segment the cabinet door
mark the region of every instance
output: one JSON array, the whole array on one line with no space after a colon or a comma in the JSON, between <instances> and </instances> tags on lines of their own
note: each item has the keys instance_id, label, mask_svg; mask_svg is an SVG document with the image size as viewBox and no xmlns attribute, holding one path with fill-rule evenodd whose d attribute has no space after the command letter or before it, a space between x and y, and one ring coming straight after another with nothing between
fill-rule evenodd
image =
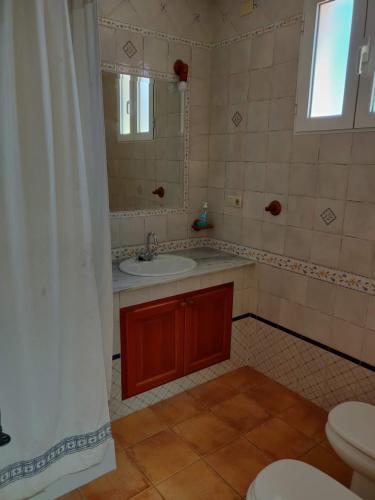
<instances>
[{"instance_id":1,"label":"cabinet door","mask_svg":"<svg viewBox=\"0 0 375 500\"><path fill-rule=\"evenodd\" d=\"M187 308L186 307L185 334L185 357L184 355L185 374L191 373L229 358L230 356L230 348L232 317L233 289L233 284L221 286L195 293L186 298Z\"/></svg>"},{"instance_id":2,"label":"cabinet door","mask_svg":"<svg viewBox=\"0 0 375 500\"><path fill-rule=\"evenodd\" d=\"M144 304L121 310L121 339L122 361L122 395L123 399L166 383L183 375L183 346L185 315L185 303L180 299L165 299L154 303Z\"/></svg>"}]
</instances>

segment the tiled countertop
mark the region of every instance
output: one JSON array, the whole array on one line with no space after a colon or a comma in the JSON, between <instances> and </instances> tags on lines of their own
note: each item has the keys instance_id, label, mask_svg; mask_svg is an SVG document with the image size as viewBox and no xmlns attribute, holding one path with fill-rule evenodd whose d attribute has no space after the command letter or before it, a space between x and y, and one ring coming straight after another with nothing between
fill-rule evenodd
<instances>
[{"instance_id":1,"label":"tiled countertop","mask_svg":"<svg viewBox=\"0 0 375 500\"><path fill-rule=\"evenodd\" d=\"M176 281L192 277L225 270L235 268L246 266L255 264L251 261L244 258L228 254L224 252L208 248L197 248L175 252L172 254L189 257L196 261L197 265L192 271L185 273L171 276L161 277L145 277L129 275L120 271L118 266L119 262L113 262L113 292L116 293L121 291L134 289Z\"/></svg>"}]
</instances>

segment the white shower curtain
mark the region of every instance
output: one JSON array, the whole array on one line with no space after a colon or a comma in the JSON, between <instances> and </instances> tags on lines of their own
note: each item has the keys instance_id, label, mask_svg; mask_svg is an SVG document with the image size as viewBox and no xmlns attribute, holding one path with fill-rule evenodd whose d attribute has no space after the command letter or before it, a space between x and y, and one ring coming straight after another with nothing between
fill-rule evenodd
<instances>
[{"instance_id":1,"label":"white shower curtain","mask_svg":"<svg viewBox=\"0 0 375 500\"><path fill-rule=\"evenodd\" d=\"M111 443L107 396L110 380L112 344L112 298L107 187L95 3L85 0L0 0L0 406L3 430L11 435L12 441L0 449L0 500L22 499L32 496L66 474L80 471L100 462Z\"/></svg>"}]
</instances>

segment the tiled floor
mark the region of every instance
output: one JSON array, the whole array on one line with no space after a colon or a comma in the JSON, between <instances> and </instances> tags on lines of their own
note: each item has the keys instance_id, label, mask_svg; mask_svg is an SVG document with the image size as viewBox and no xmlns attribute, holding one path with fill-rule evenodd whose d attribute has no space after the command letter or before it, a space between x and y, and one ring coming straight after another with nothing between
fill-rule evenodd
<instances>
[{"instance_id":1,"label":"tiled floor","mask_svg":"<svg viewBox=\"0 0 375 500\"><path fill-rule=\"evenodd\" d=\"M141 411L113 422L113 433L116 444L117 470L62 498L66 500L131 500L228 500L244 498L248 487L259 471L272 461L283 458L297 458L315 466L348 486L351 478L351 471L336 455L325 438L324 429L327 416L325 411L249 367L244 367Z\"/></svg>"}]
</instances>

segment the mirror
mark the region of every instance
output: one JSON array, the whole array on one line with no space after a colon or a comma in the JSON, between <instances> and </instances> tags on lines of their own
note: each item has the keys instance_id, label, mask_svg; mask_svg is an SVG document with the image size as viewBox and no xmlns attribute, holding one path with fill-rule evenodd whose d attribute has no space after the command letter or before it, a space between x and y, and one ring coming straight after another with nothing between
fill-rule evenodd
<instances>
[{"instance_id":1,"label":"mirror","mask_svg":"<svg viewBox=\"0 0 375 500\"><path fill-rule=\"evenodd\" d=\"M184 123L185 95L179 91L177 82L168 80L108 71L102 71L103 96L110 208L111 212L169 208L182 208L184 204Z\"/></svg>"}]
</instances>

